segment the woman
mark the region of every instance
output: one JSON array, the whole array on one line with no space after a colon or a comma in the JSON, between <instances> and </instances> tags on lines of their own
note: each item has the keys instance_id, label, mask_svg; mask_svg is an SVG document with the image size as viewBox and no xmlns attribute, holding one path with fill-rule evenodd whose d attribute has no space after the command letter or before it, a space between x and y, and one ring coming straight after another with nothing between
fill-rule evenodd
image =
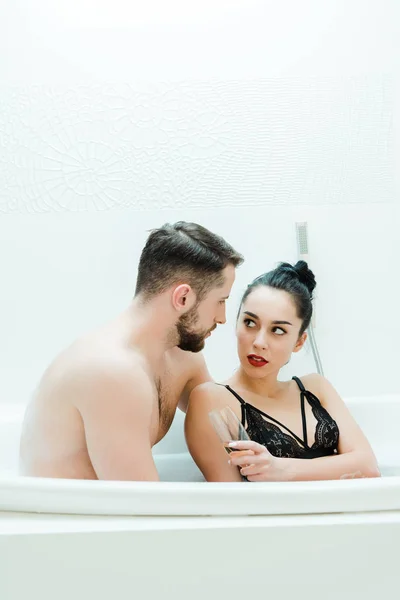
<instances>
[{"instance_id":1,"label":"woman","mask_svg":"<svg viewBox=\"0 0 400 600\"><path fill-rule=\"evenodd\" d=\"M191 394L185 425L186 440L192 456L208 481L272 481L321 480L380 476L376 460L369 443L332 385L322 376L313 374L283 382L278 380L279 371L290 359L292 352L298 352L304 345L312 315L312 294L316 284L315 279L306 262L300 260L295 266L285 263L254 280L248 287L242 299L237 320L237 345L240 367L225 384L207 383L198 386ZM231 442L230 446L236 451L227 454L212 427L208 415L211 410L229 406L241 421L252 441Z\"/></svg>"}]
</instances>

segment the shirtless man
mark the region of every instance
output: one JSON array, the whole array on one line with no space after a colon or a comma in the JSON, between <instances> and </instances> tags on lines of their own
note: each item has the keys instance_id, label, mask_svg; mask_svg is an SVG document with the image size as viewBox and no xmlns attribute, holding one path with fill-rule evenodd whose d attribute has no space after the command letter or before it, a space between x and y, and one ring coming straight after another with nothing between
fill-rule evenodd
<instances>
[{"instance_id":1,"label":"shirtless man","mask_svg":"<svg viewBox=\"0 0 400 600\"><path fill-rule=\"evenodd\" d=\"M22 430L20 450L20 468L23 475L61 478L158 481L159 477L152 456L151 448L164 437L170 427L178 404L184 410L191 391L196 385L211 379L201 353L205 340L218 325L225 323L225 304L235 278L235 269L244 259L224 240L196 223L177 222L152 231L141 254L135 295L130 306L112 322L80 338L58 356L45 372L34 397L27 409Z\"/></svg>"}]
</instances>

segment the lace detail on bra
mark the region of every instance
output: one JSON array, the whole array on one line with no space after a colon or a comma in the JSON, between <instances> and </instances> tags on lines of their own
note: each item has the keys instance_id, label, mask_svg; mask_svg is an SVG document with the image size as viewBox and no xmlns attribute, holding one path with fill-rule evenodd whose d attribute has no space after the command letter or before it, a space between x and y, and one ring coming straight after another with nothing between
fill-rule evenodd
<instances>
[{"instance_id":1,"label":"lace detail on bra","mask_svg":"<svg viewBox=\"0 0 400 600\"><path fill-rule=\"evenodd\" d=\"M225 386L240 402L242 406L242 423L251 439L265 446L273 456L288 458L314 458L331 455L337 453L339 437L339 430L337 424L322 405L317 397L305 389L300 380L294 378L300 389L300 394L303 424L304 441L282 424L269 415L245 401L229 386ZM316 420L315 439L312 446L308 446L304 406L305 399L309 404ZM284 433L283 429L287 429L288 433Z\"/></svg>"}]
</instances>

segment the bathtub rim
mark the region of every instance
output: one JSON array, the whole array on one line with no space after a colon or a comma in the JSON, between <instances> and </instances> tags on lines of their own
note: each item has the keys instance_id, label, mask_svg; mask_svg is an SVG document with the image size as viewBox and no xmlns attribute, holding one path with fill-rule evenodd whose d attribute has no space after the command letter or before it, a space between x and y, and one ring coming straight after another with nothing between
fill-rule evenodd
<instances>
[{"instance_id":1,"label":"bathtub rim","mask_svg":"<svg viewBox=\"0 0 400 600\"><path fill-rule=\"evenodd\" d=\"M254 484L193 482L144 482L92 481L23 477L0 478L0 511L31 512L54 514L134 516L258 516L389 511L400 510L400 476L382 478L324 481L258 483ZM235 502L231 501L235 493Z\"/></svg>"}]
</instances>

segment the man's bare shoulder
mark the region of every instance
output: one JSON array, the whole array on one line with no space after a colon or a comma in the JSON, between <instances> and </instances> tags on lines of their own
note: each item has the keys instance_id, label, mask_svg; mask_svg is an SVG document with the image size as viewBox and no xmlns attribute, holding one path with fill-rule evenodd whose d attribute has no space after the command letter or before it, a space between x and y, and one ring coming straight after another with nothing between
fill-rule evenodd
<instances>
[{"instance_id":1,"label":"man's bare shoulder","mask_svg":"<svg viewBox=\"0 0 400 600\"><path fill-rule=\"evenodd\" d=\"M57 388L58 394L68 395L74 399L74 403L87 403L95 399L98 403L101 398L111 397L118 398L139 394L143 396L153 394L154 386L142 356L138 353L114 346L107 348L101 345L95 348L88 344L80 343L68 349L56 358L45 374L41 385L52 390Z\"/></svg>"},{"instance_id":2,"label":"man's bare shoulder","mask_svg":"<svg viewBox=\"0 0 400 600\"><path fill-rule=\"evenodd\" d=\"M77 363L71 371L72 376L83 382L92 383L98 382L102 384L110 383L110 385L133 384L143 385L147 383L151 384L151 378L145 362L139 354L128 354L124 352L120 352L112 354L98 354Z\"/></svg>"}]
</instances>

